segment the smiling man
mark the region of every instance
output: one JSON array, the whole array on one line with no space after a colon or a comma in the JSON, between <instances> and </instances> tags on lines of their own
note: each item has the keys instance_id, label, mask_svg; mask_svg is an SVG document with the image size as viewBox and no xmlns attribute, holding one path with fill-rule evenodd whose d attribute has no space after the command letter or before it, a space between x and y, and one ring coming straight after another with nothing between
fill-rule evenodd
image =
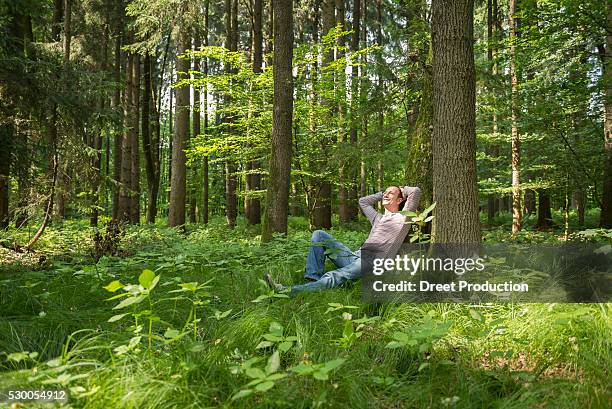
<instances>
[{"instance_id":1,"label":"smiling man","mask_svg":"<svg viewBox=\"0 0 612 409\"><path fill-rule=\"evenodd\" d=\"M361 209L372 225L369 235L362 247L367 245L369 249L374 248L378 257L385 258L393 257L398 251L410 228L410 224L406 224L406 216L402 215L399 211L416 211L422 193L418 187L406 187L390 186L385 191L360 198L359 203ZM300 291L318 291L335 287L348 281L361 277L361 248L353 253L349 248L329 234L321 230L317 230L312 233L311 244L306 260L305 277L314 282L288 287L275 283L270 274L265 274L264 278L270 287L276 291L280 291L290 288L290 295L294 295ZM326 257L330 258L337 269L325 272L325 262ZM373 206L380 200L385 210L381 215Z\"/></svg>"}]
</instances>

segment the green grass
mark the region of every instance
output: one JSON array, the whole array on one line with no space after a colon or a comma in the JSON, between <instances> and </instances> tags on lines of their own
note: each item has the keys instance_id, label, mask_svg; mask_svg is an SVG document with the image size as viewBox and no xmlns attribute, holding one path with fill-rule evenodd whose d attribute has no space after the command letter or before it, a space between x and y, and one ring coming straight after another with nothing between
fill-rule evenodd
<instances>
[{"instance_id":1,"label":"green grass","mask_svg":"<svg viewBox=\"0 0 612 409\"><path fill-rule=\"evenodd\" d=\"M8 262L9 253L0 253L5 261L0 266L0 388L47 387L71 387L70 408L193 408L223 406L229 407L344 408L463 408L608 407L610 399L611 335L610 304L575 305L567 304L362 304L359 285L285 299L277 298L251 302L268 291L259 279L268 271L284 283L300 282L310 237L303 219L291 218L289 236L261 246L257 229L240 224L233 232L225 227L222 219L214 219L209 227L189 226L187 235L159 226L130 227L122 243L129 257L103 257L96 264L90 254L92 232L84 221L55 224L44 235L39 247L49 258L41 264L37 258ZM262 359L254 365L263 370L273 348L256 348L274 321L283 325L284 336L297 336L292 348L280 354L277 373L287 373L268 390L232 401L233 396L252 380L239 366L254 356ZM121 310L112 310L121 300L106 301L112 294L102 287L117 279L123 284L136 283L144 268L161 275L159 283L151 292L152 309L147 301ZM445 323L451 326L427 354L413 347L387 348L395 332L407 332ZM152 326L152 349L148 347L146 319L138 341L128 353L118 354L116 348L127 344L135 336L132 316L108 323L110 316L148 308L161 319ZM197 310L198 321L195 341L190 317L191 301L176 298L179 284L213 279ZM327 381L299 375L290 370L301 364L321 364L343 358L343 364L330 372ZM351 225L351 230L335 229L331 233L351 246L358 247L367 235L367 224ZM341 313L348 312L360 337L341 343L346 322ZM526 233L523 240L551 241L558 233ZM168 327L186 334L173 342L163 336ZM327 312L330 302L356 307ZM19 351L37 352L36 356L17 361ZM10 232L6 234L22 242L27 232ZM358 327L354 321L364 317L379 317ZM507 240L508 234L500 230L490 240ZM215 313L229 312L222 318L215 318Z\"/></svg>"}]
</instances>

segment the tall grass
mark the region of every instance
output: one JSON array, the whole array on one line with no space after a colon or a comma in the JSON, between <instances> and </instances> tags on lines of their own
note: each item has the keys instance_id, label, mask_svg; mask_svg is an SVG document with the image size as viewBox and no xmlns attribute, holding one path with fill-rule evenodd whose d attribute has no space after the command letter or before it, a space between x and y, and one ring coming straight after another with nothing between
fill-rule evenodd
<instances>
[{"instance_id":1,"label":"tall grass","mask_svg":"<svg viewBox=\"0 0 612 409\"><path fill-rule=\"evenodd\" d=\"M610 304L579 305L543 304L362 304L359 285L285 299L267 299L257 303L251 301L268 291L259 279L267 271L284 283L300 282L309 238L302 219L291 219L290 236L261 246L254 228L240 225L234 230L226 229L218 219L208 227L190 227L186 235L159 226L130 228L122 245L131 254L128 258L106 257L94 263L87 244L91 233L83 222L51 227L44 249L51 255L50 263L39 268L12 265L0 273L0 389L23 387L67 387L72 392L68 408L199 408L203 407L370 408L458 408L609 407L611 354ZM153 310L161 319L152 326L156 337L150 350L144 338L129 352L119 355L114 348L128 344L135 330L128 318L109 323L117 301L106 301L112 294L101 288L114 280L134 284L145 267L161 275L160 283L152 292ZM285 335L298 337L292 348L280 354L279 371L287 374L270 389L241 399L231 400L251 379L236 368L253 357L261 357L260 368L273 353L273 348L256 348L274 322L281 323ZM164 340L164 330L184 328L192 305L172 297L179 284L212 279L209 303L197 307L200 320L195 341L191 335L172 341ZM427 354L411 348L386 348L395 331L410 331L428 321L450 324L448 331ZM343 358L343 365L330 372L328 381L297 375L289 370L301 364L320 364ZM349 343L340 343L346 323L347 311L352 321L365 317L378 317L358 328L362 335ZM333 234L356 248L368 233L366 226L333 230ZM38 352L33 358L15 359L13 352ZM328 312L330 302L355 307ZM218 313L231 311L221 319Z\"/></svg>"}]
</instances>

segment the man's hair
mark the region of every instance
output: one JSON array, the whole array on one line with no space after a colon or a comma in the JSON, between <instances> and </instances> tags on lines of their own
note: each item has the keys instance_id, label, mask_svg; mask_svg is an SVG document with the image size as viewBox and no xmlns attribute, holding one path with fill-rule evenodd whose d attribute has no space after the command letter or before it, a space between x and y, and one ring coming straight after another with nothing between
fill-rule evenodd
<instances>
[{"instance_id":1,"label":"man's hair","mask_svg":"<svg viewBox=\"0 0 612 409\"><path fill-rule=\"evenodd\" d=\"M406 199L403 197L403 193L401 187L400 187L396 185L391 185L391 187L393 187L397 188L399 192L399 196L398 197L403 201Z\"/></svg>"},{"instance_id":2,"label":"man's hair","mask_svg":"<svg viewBox=\"0 0 612 409\"><path fill-rule=\"evenodd\" d=\"M398 207L399 210L403 209L404 206L406 202L407 198L403 197L403 192L400 186L394 185L391 186L398 188L399 192L399 196L398 196L401 200Z\"/></svg>"}]
</instances>

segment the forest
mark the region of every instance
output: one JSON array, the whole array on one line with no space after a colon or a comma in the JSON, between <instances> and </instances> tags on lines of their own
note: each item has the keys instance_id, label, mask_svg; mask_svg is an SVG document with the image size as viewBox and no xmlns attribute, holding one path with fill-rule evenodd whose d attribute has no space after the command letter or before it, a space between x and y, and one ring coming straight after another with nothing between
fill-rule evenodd
<instances>
[{"instance_id":1,"label":"forest","mask_svg":"<svg viewBox=\"0 0 612 409\"><path fill-rule=\"evenodd\" d=\"M0 0L0 407L133 408L269 407L300 408L605 408L612 399L611 369L612 199L612 2L597 0ZM553 297L528 300L441 302L372 302L359 280L322 291L293 294L270 282L268 276L285 285L303 284L305 267L322 230L356 251L376 228L361 199L382 191L371 211L404 215L413 228L404 242L523 248L535 257L542 247L590 246L609 263L596 283L598 298L577 298L553 282ZM543 287L554 272L569 268L566 262L520 269L504 258L495 260L498 276L527 277ZM387 192L418 186L415 208L389 210ZM334 248L324 247L323 269L340 268ZM578 268L572 280L591 283L588 274Z\"/></svg>"}]
</instances>

